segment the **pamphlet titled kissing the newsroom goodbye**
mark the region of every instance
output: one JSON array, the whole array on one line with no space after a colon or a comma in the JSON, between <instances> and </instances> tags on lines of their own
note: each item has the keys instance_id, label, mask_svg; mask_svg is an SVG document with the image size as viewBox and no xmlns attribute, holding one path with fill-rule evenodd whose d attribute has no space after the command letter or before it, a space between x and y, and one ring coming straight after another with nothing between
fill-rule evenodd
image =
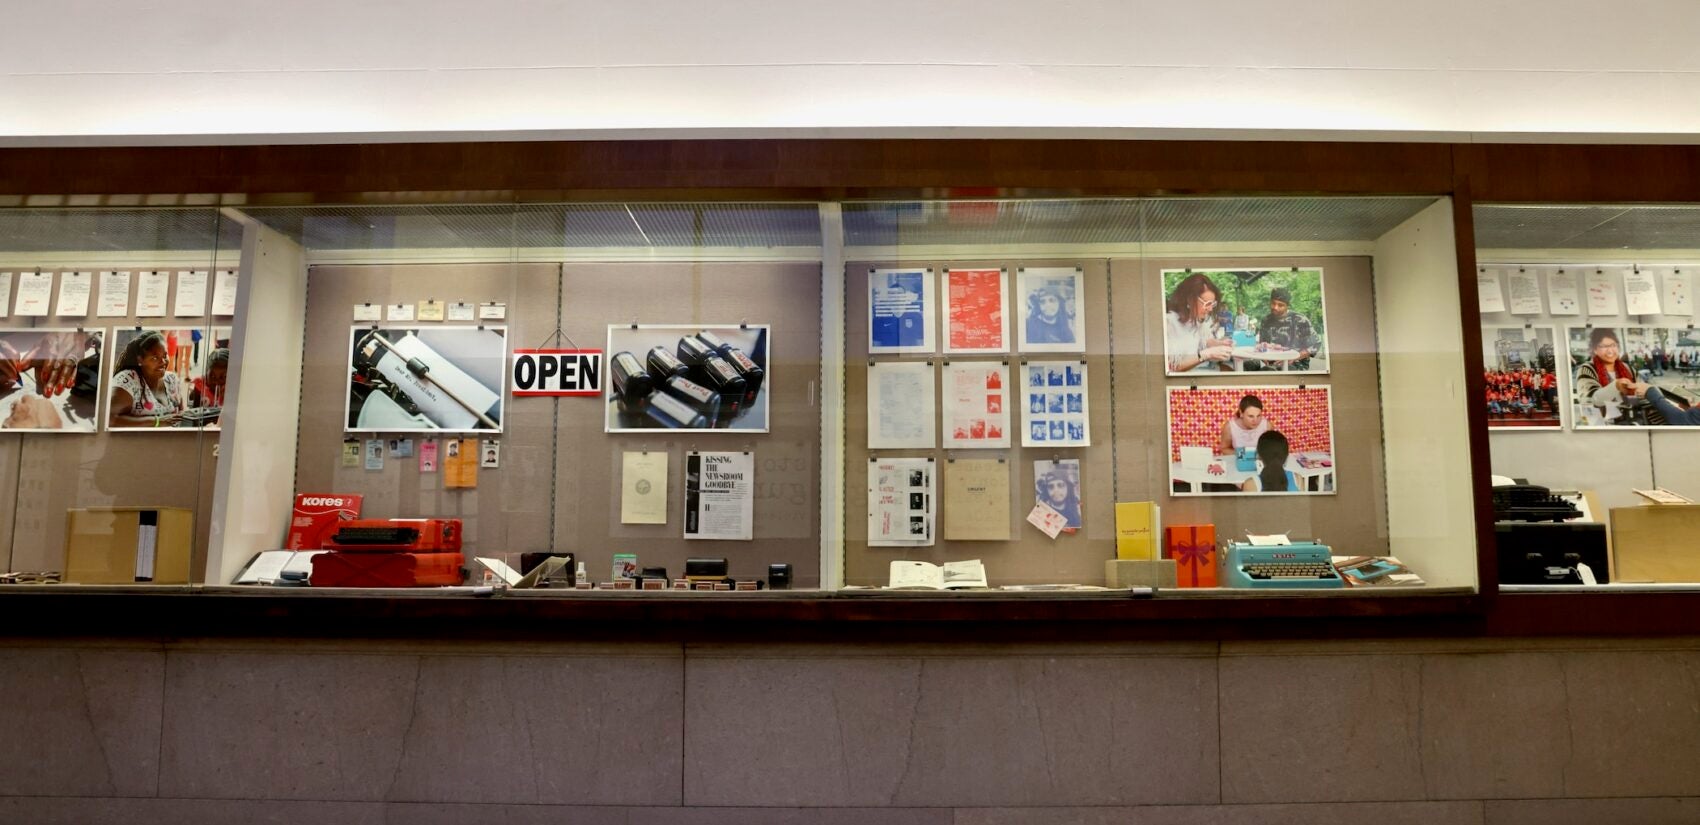
<instances>
[{"instance_id":1,"label":"pamphlet titled kissing the newsroom goodbye","mask_svg":"<svg viewBox=\"0 0 1700 825\"><path fill-rule=\"evenodd\" d=\"M748 452L693 452L687 454L685 478L685 514L684 539L751 540L753 517L753 455Z\"/></svg>"}]
</instances>

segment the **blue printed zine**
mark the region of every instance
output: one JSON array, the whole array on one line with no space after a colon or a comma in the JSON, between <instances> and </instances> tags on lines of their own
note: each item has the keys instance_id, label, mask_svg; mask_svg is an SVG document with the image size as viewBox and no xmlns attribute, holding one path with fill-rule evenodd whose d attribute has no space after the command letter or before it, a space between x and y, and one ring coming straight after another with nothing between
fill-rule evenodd
<instances>
[{"instance_id":1,"label":"blue printed zine","mask_svg":"<svg viewBox=\"0 0 1700 825\"><path fill-rule=\"evenodd\" d=\"M869 272L869 354L933 352L936 348L934 325L933 273L927 269L877 269Z\"/></svg>"}]
</instances>

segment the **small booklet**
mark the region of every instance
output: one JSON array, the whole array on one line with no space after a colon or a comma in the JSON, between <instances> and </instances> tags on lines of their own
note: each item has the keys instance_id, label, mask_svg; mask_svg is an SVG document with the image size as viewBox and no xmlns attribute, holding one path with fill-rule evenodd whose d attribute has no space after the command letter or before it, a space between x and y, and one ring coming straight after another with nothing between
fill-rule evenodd
<instances>
[{"instance_id":1,"label":"small booklet","mask_svg":"<svg viewBox=\"0 0 1700 825\"><path fill-rule=\"evenodd\" d=\"M1661 487L1650 490L1632 488L1632 492L1656 504L1693 504L1692 499Z\"/></svg>"},{"instance_id":2,"label":"small booklet","mask_svg":"<svg viewBox=\"0 0 1700 825\"><path fill-rule=\"evenodd\" d=\"M1353 556L1332 556L1331 561L1347 587L1378 587L1419 586L1425 584L1423 580L1395 557Z\"/></svg>"},{"instance_id":3,"label":"small booklet","mask_svg":"<svg viewBox=\"0 0 1700 825\"><path fill-rule=\"evenodd\" d=\"M312 570L310 559L324 550L268 550L256 554L243 571L233 580L232 584L285 585L303 585Z\"/></svg>"},{"instance_id":4,"label":"small booklet","mask_svg":"<svg viewBox=\"0 0 1700 825\"><path fill-rule=\"evenodd\" d=\"M977 559L947 563L941 566L919 561L892 561L890 565L890 579L887 589L915 589L950 590L988 587L985 569L981 561Z\"/></svg>"}]
</instances>

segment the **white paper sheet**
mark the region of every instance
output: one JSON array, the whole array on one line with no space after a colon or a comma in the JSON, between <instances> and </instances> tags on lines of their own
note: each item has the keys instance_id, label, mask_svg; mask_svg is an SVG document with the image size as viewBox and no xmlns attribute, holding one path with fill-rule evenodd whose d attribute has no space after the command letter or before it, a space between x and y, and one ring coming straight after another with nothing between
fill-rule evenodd
<instances>
[{"instance_id":1,"label":"white paper sheet","mask_svg":"<svg viewBox=\"0 0 1700 825\"><path fill-rule=\"evenodd\" d=\"M1558 270L1548 277L1548 297L1549 313L1556 316L1580 314L1580 299L1577 273L1572 270Z\"/></svg>"},{"instance_id":2,"label":"white paper sheet","mask_svg":"<svg viewBox=\"0 0 1700 825\"><path fill-rule=\"evenodd\" d=\"M684 539L752 540L753 530L754 456L747 452L692 452L686 455Z\"/></svg>"},{"instance_id":3,"label":"white paper sheet","mask_svg":"<svg viewBox=\"0 0 1700 825\"><path fill-rule=\"evenodd\" d=\"M1042 531L1049 538L1056 539L1067 525L1067 520L1054 509L1042 503L1036 503L1027 516L1026 520Z\"/></svg>"},{"instance_id":4,"label":"white paper sheet","mask_svg":"<svg viewBox=\"0 0 1700 825\"><path fill-rule=\"evenodd\" d=\"M167 271L144 271L139 273L136 303L136 316L141 317L162 317L166 315L171 273Z\"/></svg>"},{"instance_id":5,"label":"white paper sheet","mask_svg":"<svg viewBox=\"0 0 1700 825\"><path fill-rule=\"evenodd\" d=\"M1024 412L1021 444L1025 447L1054 447L1065 448L1090 446L1089 409L1087 370L1084 360L1028 362L1019 367L1022 384L1021 393L1016 400Z\"/></svg>"},{"instance_id":6,"label":"white paper sheet","mask_svg":"<svg viewBox=\"0 0 1700 825\"><path fill-rule=\"evenodd\" d=\"M929 362L877 362L868 369L867 418L869 449L933 448L937 446L935 370Z\"/></svg>"},{"instance_id":7,"label":"white paper sheet","mask_svg":"<svg viewBox=\"0 0 1700 825\"><path fill-rule=\"evenodd\" d=\"M446 310L446 319L451 322L468 322L474 320L475 309L472 304L462 302L450 303Z\"/></svg>"},{"instance_id":8,"label":"white paper sheet","mask_svg":"<svg viewBox=\"0 0 1700 825\"><path fill-rule=\"evenodd\" d=\"M1009 368L1000 362L954 362L944 366L944 424L943 445L947 448L1004 448L1010 445L1009 431L1011 394Z\"/></svg>"},{"instance_id":9,"label":"white paper sheet","mask_svg":"<svg viewBox=\"0 0 1700 825\"><path fill-rule=\"evenodd\" d=\"M218 270L214 286L212 316L231 316L235 315L238 287L238 270L227 270Z\"/></svg>"},{"instance_id":10,"label":"white paper sheet","mask_svg":"<svg viewBox=\"0 0 1700 825\"><path fill-rule=\"evenodd\" d=\"M191 270L178 273L173 312L174 317L197 317L206 315L206 300L209 272L202 270Z\"/></svg>"},{"instance_id":11,"label":"white paper sheet","mask_svg":"<svg viewBox=\"0 0 1700 825\"><path fill-rule=\"evenodd\" d=\"M868 546L931 546L935 543L936 483L935 464L930 458L889 458L870 461L868 480Z\"/></svg>"},{"instance_id":12,"label":"white paper sheet","mask_svg":"<svg viewBox=\"0 0 1700 825\"><path fill-rule=\"evenodd\" d=\"M128 315L131 271L102 271L99 274L100 292L97 310L97 317L122 317Z\"/></svg>"},{"instance_id":13,"label":"white paper sheet","mask_svg":"<svg viewBox=\"0 0 1700 825\"><path fill-rule=\"evenodd\" d=\"M382 306L368 303L353 304L353 320L357 322L376 322L382 320Z\"/></svg>"},{"instance_id":14,"label":"white paper sheet","mask_svg":"<svg viewBox=\"0 0 1700 825\"><path fill-rule=\"evenodd\" d=\"M1661 314L1659 290L1655 275L1650 269L1631 268L1623 271L1623 278L1627 309L1629 315L1652 315Z\"/></svg>"},{"instance_id":15,"label":"white paper sheet","mask_svg":"<svg viewBox=\"0 0 1700 825\"><path fill-rule=\"evenodd\" d=\"M11 288L14 278L14 272L0 272L0 318L8 317L11 303Z\"/></svg>"},{"instance_id":16,"label":"white paper sheet","mask_svg":"<svg viewBox=\"0 0 1700 825\"><path fill-rule=\"evenodd\" d=\"M1585 273L1584 280L1589 316L1614 316L1619 314L1620 310L1616 281L1609 273L1603 270L1595 270Z\"/></svg>"},{"instance_id":17,"label":"white paper sheet","mask_svg":"<svg viewBox=\"0 0 1700 825\"><path fill-rule=\"evenodd\" d=\"M392 322L402 321L403 322L414 320L415 309L413 304L405 303L387 305L385 309L387 321Z\"/></svg>"},{"instance_id":18,"label":"white paper sheet","mask_svg":"<svg viewBox=\"0 0 1700 825\"><path fill-rule=\"evenodd\" d=\"M1509 294L1509 311L1515 315L1537 315L1541 313L1541 298L1537 275L1535 271L1520 268L1507 271L1507 287Z\"/></svg>"},{"instance_id":19,"label":"white paper sheet","mask_svg":"<svg viewBox=\"0 0 1700 825\"><path fill-rule=\"evenodd\" d=\"M93 284L93 273L88 271L72 272L61 272L57 299L54 314L61 317L71 317L84 318L88 317L90 296Z\"/></svg>"},{"instance_id":20,"label":"white paper sheet","mask_svg":"<svg viewBox=\"0 0 1700 825\"><path fill-rule=\"evenodd\" d=\"M625 451L622 456L621 501L621 524L665 524L667 520L667 483L669 454L661 451Z\"/></svg>"},{"instance_id":21,"label":"white paper sheet","mask_svg":"<svg viewBox=\"0 0 1700 825\"><path fill-rule=\"evenodd\" d=\"M1499 271L1495 269L1483 269L1478 271L1478 288L1479 310L1482 314L1505 312L1506 306L1500 284Z\"/></svg>"},{"instance_id":22,"label":"white paper sheet","mask_svg":"<svg viewBox=\"0 0 1700 825\"><path fill-rule=\"evenodd\" d=\"M479 320L505 320L506 314L506 303L501 303L492 302L479 305Z\"/></svg>"},{"instance_id":23,"label":"white paper sheet","mask_svg":"<svg viewBox=\"0 0 1700 825\"><path fill-rule=\"evenodd\" d=\"M15 313L19 317L43 317L48 315L54 279L52 272L20 272L18 276L18 284Z\"/></svg>"},{"instance_id":24,"label":"white paper sheet","mask_svg":"<svg viewBox=\"0 0 1700 825\"><path fill-rule=\"evenodd\" d=\"M1664 290L1664 299L1663 304L1664 314L1689 316L1693 316L1693 277L1692 272L1676 269L1663 272Z\"/></svg>"}]
</instances>

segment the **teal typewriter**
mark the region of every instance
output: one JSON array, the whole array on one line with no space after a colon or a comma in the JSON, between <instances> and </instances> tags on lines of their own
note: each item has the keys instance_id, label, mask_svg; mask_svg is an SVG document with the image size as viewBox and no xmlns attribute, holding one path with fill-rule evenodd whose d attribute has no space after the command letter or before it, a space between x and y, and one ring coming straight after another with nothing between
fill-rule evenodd
<instances>
[{"instance_id":1,"label":"teal typewriter","mask_svg":"<svg viewBox=\"0 0 1700 825\"><path fill-rule=\"evenodd\" d=\"M1331 562L1331 548L1316 542L1299 541L1275 545L1256 545L1244 542L1229 542L1224 559L1224 587L1264 589L1337 589L1346 586Z\"/></svg>"}]
</instances>

